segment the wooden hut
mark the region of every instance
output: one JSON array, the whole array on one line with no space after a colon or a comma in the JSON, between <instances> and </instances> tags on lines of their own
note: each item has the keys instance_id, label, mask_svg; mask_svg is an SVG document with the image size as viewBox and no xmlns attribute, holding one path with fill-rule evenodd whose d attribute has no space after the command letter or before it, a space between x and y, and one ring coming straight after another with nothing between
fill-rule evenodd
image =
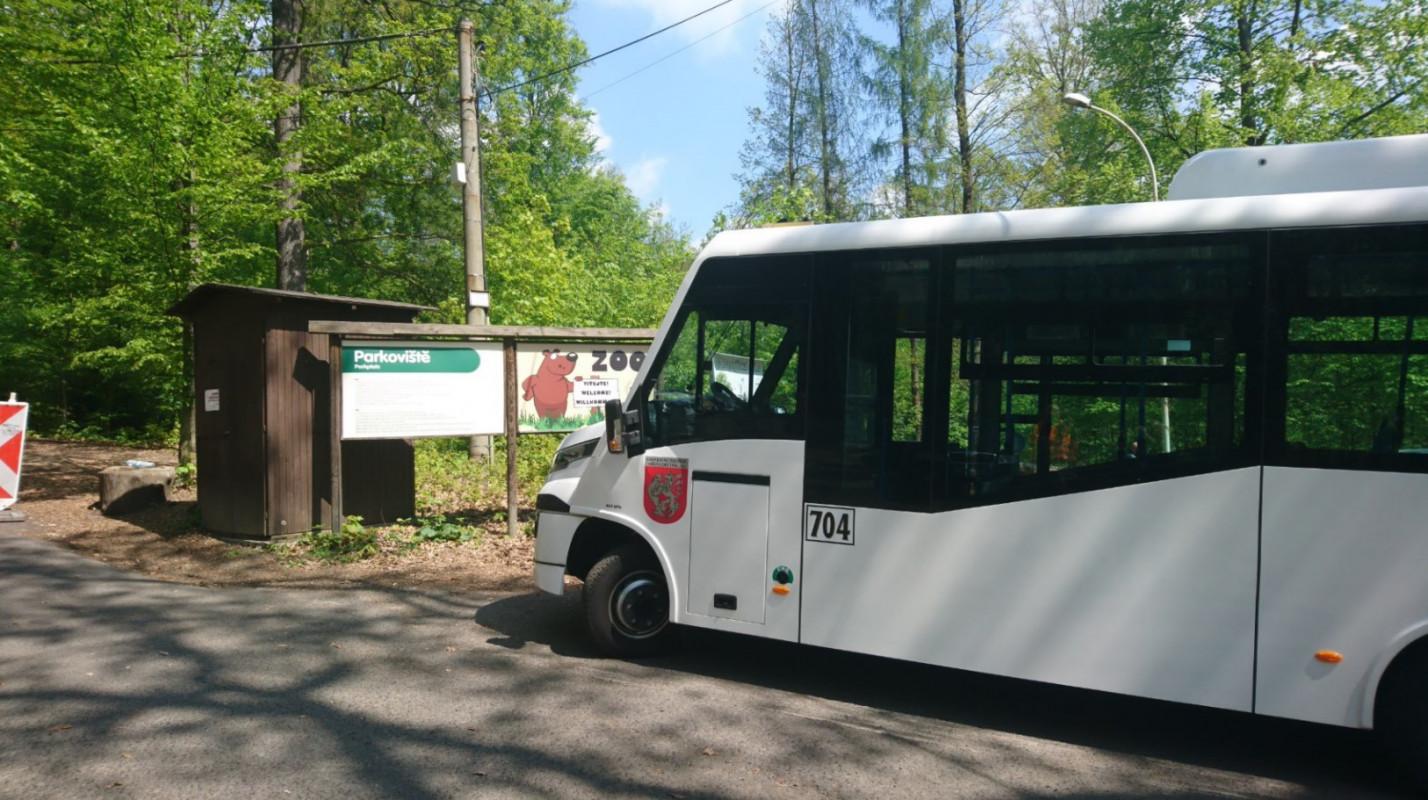
<instances>
[{"instance_id":1,"label":"wooden hut","mask_svg":"<svg viewBox=\"0 0 1428 800\"><path fill-rule=\"evenodd\" d=\"M308 333L308 321L411 322L424 307L410 304L220 284L203 284L168 311L193 327L199 509L206 530L235 538L265 540L331 525L329 350L328 335ZM387 522L414 514L414 461L409 440L346 441L342 444L344 513L361 516L366 523Z\"/></svg>"}]
</instances>

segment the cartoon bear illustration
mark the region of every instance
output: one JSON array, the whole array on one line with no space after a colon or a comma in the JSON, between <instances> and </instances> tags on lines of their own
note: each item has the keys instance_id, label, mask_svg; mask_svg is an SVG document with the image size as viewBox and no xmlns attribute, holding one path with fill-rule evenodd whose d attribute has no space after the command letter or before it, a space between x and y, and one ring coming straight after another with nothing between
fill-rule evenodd
<instances>
[{"instance_id":1,"label":"cartoon bear illustration","mask_svg":"<svg viewBox=\"0 0 1428 800\"><path fill-rule=\"evenodd\" d=\"M570 394L574 391L574 383L567 376L574 370L577 358L575 353L562 354L554 350L545 350L540 364L535 374L526 377L522 383L523 399L532 401L540 418L556 420L565 417ZM576 376L574 380L579 381L582 377Z\"/></svg>"}]
</instances>

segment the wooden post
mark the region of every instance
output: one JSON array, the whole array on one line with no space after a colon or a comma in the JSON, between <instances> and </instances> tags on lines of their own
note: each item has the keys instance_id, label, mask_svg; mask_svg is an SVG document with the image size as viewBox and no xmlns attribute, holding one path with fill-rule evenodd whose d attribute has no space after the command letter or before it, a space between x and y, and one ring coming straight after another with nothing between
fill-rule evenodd
<instances>
[{"instance_id":1,"label":"wooden post","mask_svg":"<svg viewBox=\"0 0 1428 800\"><path fill-rule=\"evenodd\" d=\"M460 127L462 159L465 171L465 181L463 185L463 236L467 294L466 298L467 322L471 325L484 325L487 320L487 306L473 301L477 295L486 293L481 185L479 122L476 87L478 73L473 57L474 24L469 20L463 18L458 26Z\"/></svg>"},{"instance_id":2,"label":"wooden post","mask_svg":"<svg viewBox=\"0 0 1428 800\"><path fill-rule=\"evenodd\" d=\"M465 177L463 188L463 237L466 278L466 320L469 325L484 325L487 321L488 296L485 275L480 153L479 118L476 93L479 74L474 58L474 25L470 19L461 19L458 28L458 61L461 153ZM492 456L492 438L488 436L472 436L467 444L471 459L489 463Z\"/></svg>"},{"instance_id":3,"label":"wooden post","mask_svg":"<svg viewBox=\"0 0 1428 800\"><path fill-rule=\"evenodd\" d=\"M518 521L518 489L517 456L518 428L517 361L516 338L507 336L503 340L505 375L505 428L507 452L506 458L507 470L507 535L513 537L519 532Z\"/></svg>"},{"instance_id":4,"label":"wooden post","mask_svg":"<svg viewBox=\"0 0 1428 800\"><path fill-rule=\"evenodd\" d=\"M330 426L329 438L331 483L330 492L330 526L333 531L340 530L344 521L342 491L342 351L340 336L334 334L329 336L329 353L330 381L329 394L330 412L329 416Z\"/></svg>"}]
</instances>

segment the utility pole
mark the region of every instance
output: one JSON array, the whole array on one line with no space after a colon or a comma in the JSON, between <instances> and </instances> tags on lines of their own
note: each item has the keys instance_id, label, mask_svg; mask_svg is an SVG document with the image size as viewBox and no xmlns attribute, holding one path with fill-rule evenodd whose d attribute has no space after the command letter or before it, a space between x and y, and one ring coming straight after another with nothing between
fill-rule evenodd
<instances>
[{"instance_id":1,"label":"utility pole","mask_svg":"<svg viewBox=\"0 0 1428 800\"><path fill-rule=\"evenodd\" d=\"M462 161L464 169L463 194L467 325L486 325L489 302L484 270L484 248L480 180L479 123L476 93L477 75L474 64L474 26L470 19L462 19L458 27L459 69L460 126ZM472 459L490 462L492 454L490 436L477 436L470 439L469 452Z\"/></svg>"},{"instance_id":2,"label":"utility pole","mask_svg":"<svg viewBox=\"0 0 1428 800\"><path fill-rule=\"evenodd\" d=\"M289 90L293 99L292 104L280 111L274 121L275 144L283 163L277 184L280 216L276 223L277 275L277 289L306 291L307 265L304 221L299 213L302 197L299 181L303 159L301 152L289 150L288 143L301 126L301 104L298 98L302 87L305 68L303 51L299 46L304 27L305 0L273 0L272 5L272 19L273 43L279 46L272 50L272 77Z\"/></svg>"}]
</instances>

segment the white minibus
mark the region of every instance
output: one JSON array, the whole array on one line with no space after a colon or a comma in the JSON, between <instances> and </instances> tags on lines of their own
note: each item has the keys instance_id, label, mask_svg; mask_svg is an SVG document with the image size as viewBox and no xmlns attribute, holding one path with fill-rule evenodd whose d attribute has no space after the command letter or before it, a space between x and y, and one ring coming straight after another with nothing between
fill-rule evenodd
<instances>
[{"instance_id":1,"label":"white minibus","mask_svg":"<svg viewBox=\"0 0 1428 800\"><path fill-rule=\"evenodd\" d=\"M581 580L591 636L612 655L651 654L682 624L1038 681L1341 726L1383 729L1421 773L1428 772L1428 135L1368 141L1213 151L1194 158L1176 175L1169 201L723 232L705 247L688 273L630 396L608 408L606 425L569 435L540 496L535 575L540 589L561 594L567 575Z\"/></svg>"}]
</instances>

